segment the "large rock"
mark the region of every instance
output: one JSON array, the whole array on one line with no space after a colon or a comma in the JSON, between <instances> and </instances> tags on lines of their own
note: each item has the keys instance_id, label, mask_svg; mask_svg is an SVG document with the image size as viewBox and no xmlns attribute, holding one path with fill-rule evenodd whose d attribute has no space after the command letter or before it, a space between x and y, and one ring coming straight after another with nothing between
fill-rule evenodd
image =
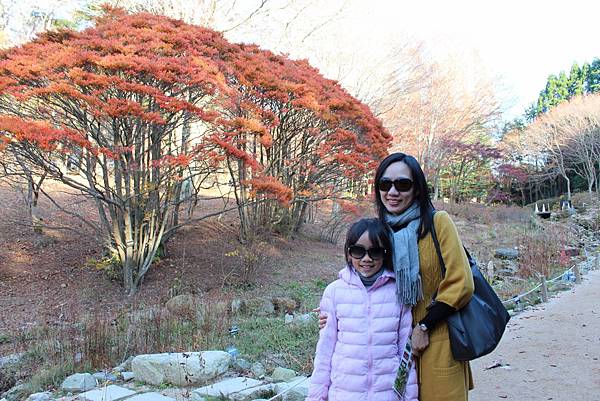
<instances>
[{"instance_id":1,"label":"large rock","mask_svg":"<svg viewBox=\"0 0 600 401\"><path fill-rule=\"evenodd\" d=\"M227 371L231 362L232 357L226 351L205 351L203 352L175 353L152 354L136 356L132 362L132 369L137 380L151 384L158 385L163 383L184 386L206 381L211 380Z\"/></svg>"},{"instance_id":2,"label":"large rock","mask_svg":"<svg viewBox=\"0 0 600 401\"><path fill-rule=\"evenodd\" d=\"M61 389L67 392L81 392L89 390L95 388L97 384L96 380L91 374L87 373L77 373L66 378L61 385Z\"/></svg>"}]
</instances>

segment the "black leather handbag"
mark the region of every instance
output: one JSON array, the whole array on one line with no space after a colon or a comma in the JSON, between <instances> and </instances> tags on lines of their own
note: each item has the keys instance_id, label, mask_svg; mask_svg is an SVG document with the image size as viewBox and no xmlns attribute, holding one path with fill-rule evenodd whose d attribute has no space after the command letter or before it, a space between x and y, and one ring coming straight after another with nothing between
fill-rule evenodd
<instances>
[{"instance_id":1,"label":"black leather handbag","mask_svg":"<svg viewBox=\"0 0 600 401\"><path fill-rule=\"evenodd\" d=\"M502 302L492 287L483 276L474 260L464 247L472 271L474 283L474 293L469 303L448 317L447 322L452 353L455 360L460 361L469 361L485 355L493 351L500 341L510 317ZM442 271L442 277L445 276L446 269L437 237L435 231L434 224L432 224L432 236Z\"/></svg>"}]
</instances>

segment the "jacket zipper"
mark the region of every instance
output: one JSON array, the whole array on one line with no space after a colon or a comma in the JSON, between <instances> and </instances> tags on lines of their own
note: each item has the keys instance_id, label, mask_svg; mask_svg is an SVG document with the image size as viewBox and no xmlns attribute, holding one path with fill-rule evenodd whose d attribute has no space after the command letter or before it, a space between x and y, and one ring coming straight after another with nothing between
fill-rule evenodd
<instances>
[{"instance_id":1,"label":"jacket zipper","mask_svg":"<svg viewBox=\"0 0 600 401\"><path fill-rule=\"evenodd\" d=\"M373 290L387 282L384 277L379 277L373 285L367 289L361 282L362 287L365 291L367 299L367 317L368 339L368 362L367 385L367 397L368 401L373 401L373 393L371 388L372 378L372 347L371 314L371 290Z\"/></svg>"},{"instance_id":2,"label":"jacket zipper","mask_svg":"<svg viewBox=\"0 0 600 401\"><path fill-rule=\"evenodd\" d=\"M371 293L369 289L365 289L367 297L367 317L368 339L368 371L367 382L368 400L371 401L372 399L372 390L371 386L372 382L372 369L373 365L372 356L372 332L371 328L372 326L371 322L372 318L371 311ZM376 281L370 289L378 283Z\"/></svg>"}]
</instances>

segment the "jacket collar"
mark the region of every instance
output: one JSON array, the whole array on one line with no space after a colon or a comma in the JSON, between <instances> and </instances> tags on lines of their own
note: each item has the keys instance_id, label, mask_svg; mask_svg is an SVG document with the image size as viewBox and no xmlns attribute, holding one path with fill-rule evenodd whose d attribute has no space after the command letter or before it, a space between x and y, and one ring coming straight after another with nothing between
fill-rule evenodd
<instances>
[{"instance_id":1,"label":"jacket collar","mask_svg":"<svg viewBox=\"0 0 600 401\"><path fill-rule=\"evenodd\" d=\"M340 270L338 275L340 279L352 285L363 287L362 282L355 269L351 265L347 264L342 270ZM377 287L391 279L391 280L395 280L395 274L384 266L383 268L384 270L380 277L377 280L370 288L374 288Z\"/></svg>"}]
</instances>

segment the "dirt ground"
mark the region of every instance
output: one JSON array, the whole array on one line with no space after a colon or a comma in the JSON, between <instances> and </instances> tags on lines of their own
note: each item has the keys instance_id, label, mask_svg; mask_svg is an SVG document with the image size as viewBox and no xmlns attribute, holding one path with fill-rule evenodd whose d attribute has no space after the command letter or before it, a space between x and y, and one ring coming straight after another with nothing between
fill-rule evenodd
<instances>
[{"instance_id":1,"label":"dirt ground","mask_svg":"<svg viewBox=\"0 0 600 401\"><path fill-rule=\"evenodd\" d=\"M252 273L253 285L250 289L239 285L244 283L240 260L235 251L242 248L237 236L237 218L235 212L224 215L221 219L212 218L195 223L180 230L168 244L166 257L153 264L136 296L128 297L124 293L121 286L95 267L93 261L101 258L101 242L88 227L50 205L45 199L40 201L45 223L49 226L66 226L70 229L48 229L43 236L37 235L26 225L27 217L20 195L11 188L0 185L0 334L13 334L40 324L55 324L78 321L84 315L115 316L121 308L133 305L153 305L166 302L175 290L179 293L194 293L210 298L219 295L244 291L250 296L254 293L268 292L272 294L282 291L285 283L302 282L317 278L332 280L343 264L341 248L333 244L312 240L309 233L291 240L274 235L264 247L266 256L261 267ZM54 189L54 193L68 209L84 213L91 218L96 214L92 207ZM201 203L199 215L213 212L221 206L213 202ZM4 351L0 343L0 356Z\"/></svg>"},{"instance_id":2,"label":"dirt ground","mask_svg":"<svg viewBox=\"0 0 600 401\"><path fill-rule=\"evenodd\" d=\"M513 317L499 346L493 353L475 361L471 365L475 382L475 388L470 394L470 401L510 400L515 401L600 401L600 306L598 302L600 291L600 270L595 270L584 276L582 284L576 286L570 291L564 292L553 298L547 303ZM488 368L500 364L504 366Z\"/></svg>"}]
</instances>

